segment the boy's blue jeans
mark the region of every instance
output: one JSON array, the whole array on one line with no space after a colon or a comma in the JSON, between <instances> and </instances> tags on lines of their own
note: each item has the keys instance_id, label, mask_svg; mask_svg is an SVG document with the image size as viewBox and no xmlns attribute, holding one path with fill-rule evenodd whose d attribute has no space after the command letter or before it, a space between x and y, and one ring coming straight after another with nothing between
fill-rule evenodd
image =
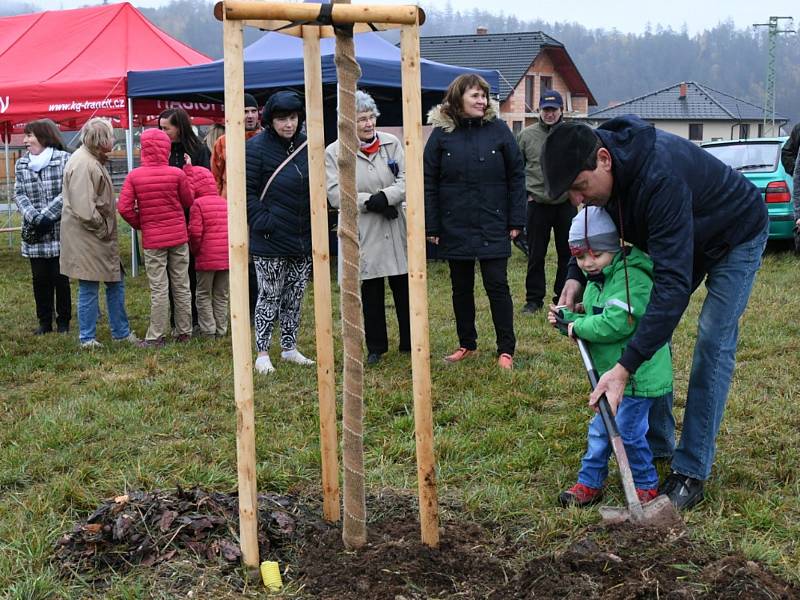
<instances>
[{"instance_id":1,"label":"boy's blue jeans","mask_svg":"<svg viewBox=\"0 0 800 600\"><path fill-rule=\"evenodd\" d=\"M768 236L766 229L754 239L734 247L724 259L709 269L705 282L708 293L701 310L698 326L680 441L673 455L672 471L705 481L710 475L716 451L716 439L726 404L735 364L739 320L747 305ZM674 441L675 422L672 416L672 395L654 401L650 417L650 431L648 435L655 456L668 456L670 447Z\"/></svg>"},{"instance_id":2,"label":"boy's blue jeans","mask_svg":"<svg viewBox=\"0 0 800 600\"><path fill-rule=\"evenodd\" d=\"M96 327L99 314L99 282L93 281L79 280L78 303L79 339L81 343L96 339ZM106 290L106 301L108 316L112 337L116 340L127 338L130 333L129 322L125 307L125 288L124 278L117 282L105 282Z\"/></svg>"},{"instance_id":3,"label":"boy's blue jeans","mask_svg":"<svg viewBox=\"0 0 800 600\"><path fill-rule=\"evenodd\" d=\"M624 396L616 415L616 423L623 441L636 488L645 489L653 489L658 487L658 476L653 463L653 455L646 438L648 427L648 415L652 402L659 399L631 396ZM608 463L612 450L605 426L600 415L596 414L589 424L587 451L582 460L582 465L578 475L578 482L593 488L602 488L608 475Z\"/></svg>"}]
</instances>

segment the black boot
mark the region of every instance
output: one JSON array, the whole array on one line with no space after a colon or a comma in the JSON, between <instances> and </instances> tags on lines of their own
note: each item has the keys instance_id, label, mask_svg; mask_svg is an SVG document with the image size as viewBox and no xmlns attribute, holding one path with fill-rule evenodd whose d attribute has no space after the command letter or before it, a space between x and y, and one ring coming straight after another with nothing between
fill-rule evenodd
<instances>
[{"instance_id":1,"label":"black boot","mask_svg":"<svg viewBox=\"0 0 800 600\"><path fill-rule=\"evenodd\" d=\"M667 495L670 499L675 507L680 510L685 510L693 507L704 499L704 481L674 472L672 472L660 487L658 491L659 495Z\"/></svg>"}]
</instances>

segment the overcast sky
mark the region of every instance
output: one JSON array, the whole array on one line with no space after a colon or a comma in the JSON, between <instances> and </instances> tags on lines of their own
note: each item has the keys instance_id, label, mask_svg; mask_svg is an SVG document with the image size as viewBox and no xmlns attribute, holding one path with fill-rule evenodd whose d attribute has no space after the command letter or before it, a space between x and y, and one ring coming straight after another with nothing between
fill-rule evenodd
<instances>
[{"instance_id":1,"label":"overcast sky","mask_svg":"<svg viewBox=\"0 0 800 600\"><path fill-rule=\"evenodd\" d=\"M529 20L540 18L546 22L562 21L576 22L588 28L616 29L623 32L642 33L648 22L654 27L658 24L678 30L685 24L691 34L713 27L721 21L732 19L738 28L748 27L755 23L766 23L770 16L791 16L800 17L800 8L796 2L785 0L772 0L765 4L752 0L674 0L666 1L616 0L602 2L598 0L561 0L554 2L535 2L531 0L497 0L493 3L482 0L451 0L452 8L463 11L478 8L515 15L520 19ZM27 0L45 9L77 8L82 6L102 4L102 0ZM131 0L132 4L139 7L154 7L166 4L169 0ZM403 0L355 0L356 4L401 4ZM423 0L420 4L424 7L444 8L446 0Z\"/></svg>"}]
</instances>

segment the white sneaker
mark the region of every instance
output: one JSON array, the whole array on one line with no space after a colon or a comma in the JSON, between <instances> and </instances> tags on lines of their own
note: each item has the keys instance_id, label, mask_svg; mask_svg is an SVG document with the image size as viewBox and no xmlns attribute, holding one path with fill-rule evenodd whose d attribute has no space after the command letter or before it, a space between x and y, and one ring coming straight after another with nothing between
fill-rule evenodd
<instances>
[{"instance_id":1,"label":"white sneaker","mask_svg":"<svg viewBox=\"0 0 800 600\"><path fill-rule=\"evenodd\" d=\"M269 355L264 355L257 358L255 362L255 370L259 373L263 374L267 374L276 371L270 360Z\"/></svg>"},{"instance_id":2,"label":"white sneaker","mask_svg":"<svg viewBox=\"0 0 800 600\"><path fill-rule=\"evenodd\" d=\"M80 343L80 347L83 349L91 350L103 348L103 345L95 339L91 339Z\"/></svg>"},{"instance_id":3,"label":"white sneaker","mask_svg":"<svg viewBox=\"0 0 800 600\"><path fill-rule=\"evenodd\" d=\"M115 338L114 341L120 343L126 342L132 345L137 345L140 341L137 335L132 331L131 331L128 336L121 338Z\"/></svg>"},{"instance_id":4,"label":"white sneaker","mask_svg":"<svg viewBox=\"0 0 800 600\"><path fill-rule=\"evenodd\" d=\"M302 355L296 348L289 350L281 352L281 358L286 361L306 366L315 364L314 361Z\"/></svg>"}]
</instances>

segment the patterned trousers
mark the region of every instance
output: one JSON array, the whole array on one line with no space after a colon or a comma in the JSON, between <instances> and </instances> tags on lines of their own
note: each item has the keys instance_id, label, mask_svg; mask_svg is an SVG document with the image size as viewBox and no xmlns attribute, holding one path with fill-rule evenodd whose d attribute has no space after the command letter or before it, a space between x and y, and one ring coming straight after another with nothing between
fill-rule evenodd
<instances>
[{"instance_id":1,"label":"patterned trousers","mask_svg":"<svg viewBox=\"0 0 800 600\"><path fill-rule=\"evenodd\" d=\"M302 299L311 273L312 265L311 257L254 257L258 286L258 299L256 305L254 318L257 351L262 352L268 351L271 342L272 332L276 321L280 319L281 336L280 343L282 351L296 348L297 333L300 325Z\"/></svg>"}]
</instances>

